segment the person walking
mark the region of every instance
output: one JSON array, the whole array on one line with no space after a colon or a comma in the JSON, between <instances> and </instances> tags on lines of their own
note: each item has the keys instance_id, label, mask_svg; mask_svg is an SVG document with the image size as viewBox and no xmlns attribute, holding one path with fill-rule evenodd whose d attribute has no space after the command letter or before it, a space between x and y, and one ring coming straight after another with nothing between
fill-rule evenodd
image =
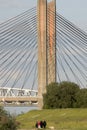
<instances>
[{"instance_id":1,"label":"person walking","mask_svg":"<svg viewBox=\"0 0 87 130\"><path fill-rule=\"evenodd\" d=\"M43 126L45 129L47 124L45 120L43 122Z\"/></svg>"}]
</instances>

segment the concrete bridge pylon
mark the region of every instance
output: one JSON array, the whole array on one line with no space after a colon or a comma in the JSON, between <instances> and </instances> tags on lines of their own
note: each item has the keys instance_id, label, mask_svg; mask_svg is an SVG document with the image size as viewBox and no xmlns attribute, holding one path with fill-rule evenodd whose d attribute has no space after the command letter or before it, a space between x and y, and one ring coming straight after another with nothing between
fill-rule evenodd
<instances>
[{"instance_id":1,"label":"concrete bridge pylon","mask_svg":"<svg viewBox=\"0 0 87 130\"><path fill-rule=\"evenodd\" d=\"M48 3L48 0L37 0L37 20L38 36L38 91L39 103L39 107L42 108L43 104L43 94L46 93L46 87L49 83L54 82L56 82L56 0L50 0Z\"/></svg>"}]
</instances>

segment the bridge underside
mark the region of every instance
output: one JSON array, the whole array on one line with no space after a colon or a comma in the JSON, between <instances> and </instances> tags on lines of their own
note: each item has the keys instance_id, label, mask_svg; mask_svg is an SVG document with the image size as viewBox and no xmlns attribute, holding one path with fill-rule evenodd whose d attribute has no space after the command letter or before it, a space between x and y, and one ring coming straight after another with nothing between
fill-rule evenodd
<instances>
[{"instance_id":1,"label":"bridge underside","mask_svg":"<svg viewBox=\"0 0 87 130\"><path fill-rule=\"evenodd\" d=\"M13 97L7 97L9 96L5 97L4 96L0 97L0 103L5 104L9 103L7 104L11 103L12 104L22 103L27 104L31 104L38 103L38 99L39 101L38 97L31 97L27 96L25 97L21 96Z\"/></svg>"}]
</instances>

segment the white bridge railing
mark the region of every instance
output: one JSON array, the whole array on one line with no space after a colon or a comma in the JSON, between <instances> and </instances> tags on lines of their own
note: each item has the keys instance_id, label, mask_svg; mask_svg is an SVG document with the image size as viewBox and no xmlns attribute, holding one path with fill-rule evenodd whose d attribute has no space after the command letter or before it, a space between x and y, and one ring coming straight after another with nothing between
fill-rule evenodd
<instances>
[{"instance_id":1,"label":"white bridge railing","mask_svg":"<svg viewBox=\"0 0 87 130\"><path fill-rule=\"evenodd\" d=\"M4 88L0 87L0 97L37 97L38 93L38 91L36 90L24 89L18 88L14 88L2 87Z\"/></svg>"}]
</instances>

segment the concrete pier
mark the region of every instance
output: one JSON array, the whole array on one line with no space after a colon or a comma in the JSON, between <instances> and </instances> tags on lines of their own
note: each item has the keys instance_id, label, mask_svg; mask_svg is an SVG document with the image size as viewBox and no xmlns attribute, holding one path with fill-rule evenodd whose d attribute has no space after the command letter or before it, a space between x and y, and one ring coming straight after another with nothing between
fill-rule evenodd
<instances>
[{"instance_id":1,"label":"concrete pier","mask_svg":"<svg viewBox=\"0 0 87 130\"><path fill-rule=\"evenodd\" d=\"M56 50L55 52L56 44L56 30L55 32L56 27L56 23L55 19L56 13L55 14L56 10L56 4L55 0L51 0L49 3L47 0L38 0L37 7L37 20L38 36L38 90L39 102L39 106L42 107L43 105L43 94L46 93L46 87L49 83L57 81L56 80Z\"/></svg>"}]
</instances>

